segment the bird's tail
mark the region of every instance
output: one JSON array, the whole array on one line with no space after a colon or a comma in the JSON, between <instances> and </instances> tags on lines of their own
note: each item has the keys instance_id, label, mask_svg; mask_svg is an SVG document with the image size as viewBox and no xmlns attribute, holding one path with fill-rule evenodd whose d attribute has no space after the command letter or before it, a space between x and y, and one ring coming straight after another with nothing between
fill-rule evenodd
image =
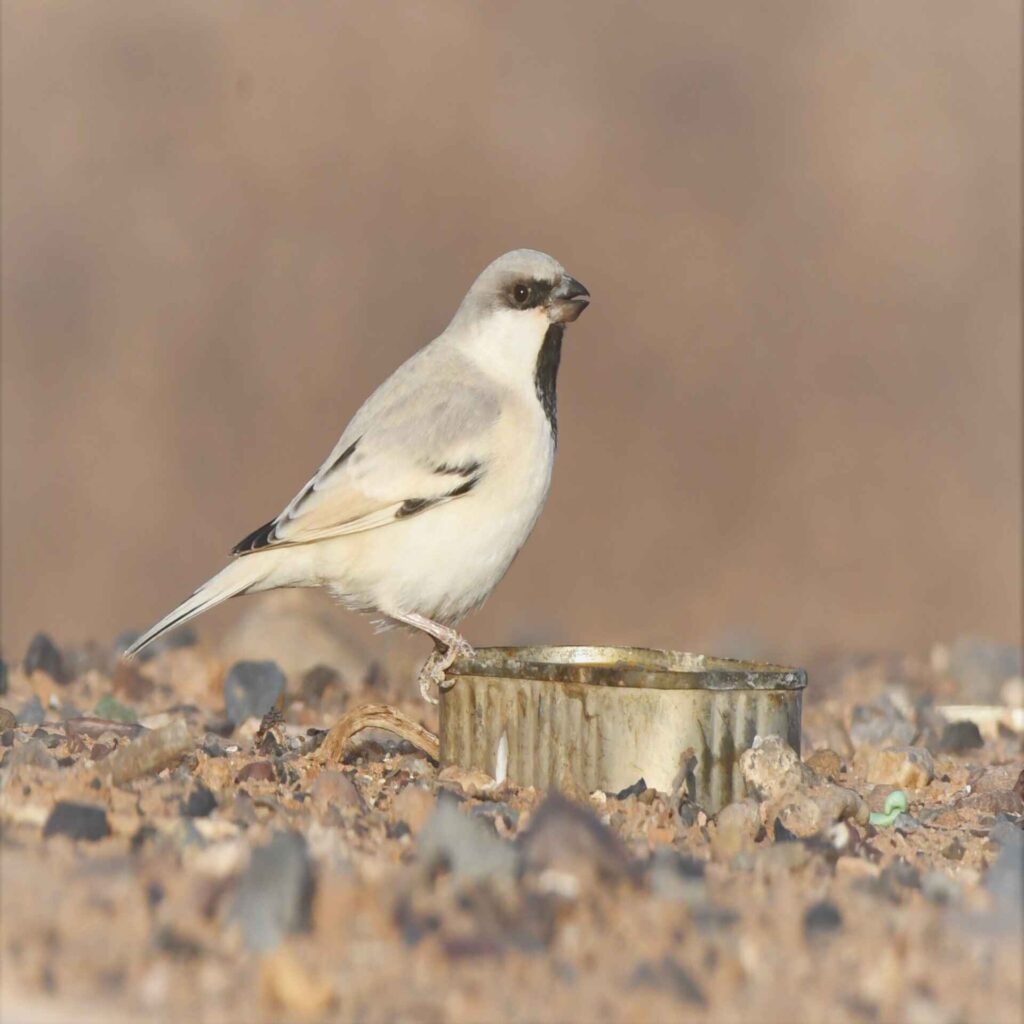
<instances>
[{"instance_id":1,"label":"bird's tail","mask_svg":"<svg viewBox=\"0 0 1024 1024\"><path fill-rule=\"evenodd\" d=\"M249 556L240 558L228 564L225 568L202 585L191 596L153 626L126 649L123 656L130 659L155 639L167 631L190 620L196 616L232 597L239 595L259 585L265 578L267 567L261 558Z\"/></svg>"}]
</instances>

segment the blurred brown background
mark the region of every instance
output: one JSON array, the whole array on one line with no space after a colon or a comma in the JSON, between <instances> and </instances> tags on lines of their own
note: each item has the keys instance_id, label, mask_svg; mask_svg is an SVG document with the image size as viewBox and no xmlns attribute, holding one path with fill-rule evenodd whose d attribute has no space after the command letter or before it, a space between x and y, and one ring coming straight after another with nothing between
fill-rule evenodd
<instances>
[{"instance_id":1,"label":"blurred brown background","mask_svg":"<svg viewBox=\"0 0 1024 1024\"><path fill-rule=\"evenodd\" d=\"M549 250L591 289L594 304L568 336L560 388L561 447L552 495L534 536L486 608L465 625L471 641L633 642L800 660L824 646L917 647L969 631L1015 641L1020 617L1020 8L1016 0L884 2L566 4L183 2L5 0L3 38L3 643L17 657L36 628L75 642L149 624L218 568L232 543L281 509L323 458L362 399L397 364L441 330L473 276L496 254L522 244ZM198 620L209 636L239 608Z\"/></svg>"}]
</instances>

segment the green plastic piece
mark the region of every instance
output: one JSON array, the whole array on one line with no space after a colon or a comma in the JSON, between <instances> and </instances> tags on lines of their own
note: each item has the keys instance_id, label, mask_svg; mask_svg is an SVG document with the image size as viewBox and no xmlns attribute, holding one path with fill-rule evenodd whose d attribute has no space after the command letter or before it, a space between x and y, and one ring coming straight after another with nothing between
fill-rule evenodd
<instances>
[{"instance_id":1,"label":"green plastic piece","mask_svg":"<svg viewBox=\"0 0 1024 1024\"><path fill-rule=\"evenodd\" d=\"M138 718L137 713L132 709L125 706L108 694L101 698L97 704L94 713L99 718L133 724L137 722Z\"/></svg>"},{"instance_id":2,"label":"green plastic piece","mask_svg":"<svg viewBox=\"0 0 1024 1024\"><path fill-rule=\"evenodd\" d=\"M892 826L898 816L902 813L906 813L909 806L908 797L905 791L901 789L897 789L889 793L886 799L883 812L871 812L869 820L871 825L885 827Z\"/></svg>"}]
</instances>

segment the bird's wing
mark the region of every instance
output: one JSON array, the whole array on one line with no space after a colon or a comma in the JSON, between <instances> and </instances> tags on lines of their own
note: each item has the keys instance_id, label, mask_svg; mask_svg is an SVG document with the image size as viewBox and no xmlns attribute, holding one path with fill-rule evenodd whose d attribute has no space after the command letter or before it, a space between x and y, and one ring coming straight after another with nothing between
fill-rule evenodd
<instances>
[{"instance_id":1,"label":"bird's wing","mask_svg":"<svg viewBox=\"0 0 1024 1024\"><path fill-rule=\"evenodd\" d=\"M408 374L371 396L316 474L278 517L259 528L236 545L232 554L246 554L269 546L301 544L382 527L470 493L487 471L490 432L501 415L499 395L487 389L448 381L425 387Z\"/></svg>"}]
</instances>

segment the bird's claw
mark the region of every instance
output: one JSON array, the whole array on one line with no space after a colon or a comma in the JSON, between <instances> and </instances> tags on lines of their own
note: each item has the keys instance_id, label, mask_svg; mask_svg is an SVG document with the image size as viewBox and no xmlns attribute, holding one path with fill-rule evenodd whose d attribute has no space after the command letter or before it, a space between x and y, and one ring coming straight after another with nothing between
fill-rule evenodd
<instances>
[{"instance_id":1,"label":"bird's claw","mask_svg":"<svg viewBox=\"0 0 1024 1024\"><path fill-rule=\"evenodd\" d=\"M447 646L438 646L431 653L421 669L418 678L421 695L427 702L437 705L440 699L433 695L434 688L439 692L449 689L455 681L447 678L446 671L458 657L471 657L476 653L471 645L461 637L456 636Z\"/></svg>"}]
</instances>

